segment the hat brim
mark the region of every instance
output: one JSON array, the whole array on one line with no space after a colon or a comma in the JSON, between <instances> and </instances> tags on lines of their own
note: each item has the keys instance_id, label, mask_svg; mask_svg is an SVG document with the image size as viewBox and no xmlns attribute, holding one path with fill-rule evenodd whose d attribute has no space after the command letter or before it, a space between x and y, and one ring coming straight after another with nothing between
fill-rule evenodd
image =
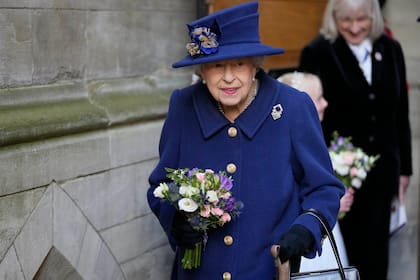
<instances>
[{"instance_id":1,"label":"hat brim","mask_svg":"<svg viewBox=\"0 0 420 280\"><path fill-rule=\"evenodd\" d=\"M217 52L209 55L202 55L194 57L187 56L177 62L173 63L172 66L173 68L177 68L194 65L225 60L232 59L242 58L247 57L264 56L280 54L284 53L284 48L276 48L266 45L259 43L248 43L246 44L234 44L230 45L220 46L219 47Z\"/></svg>"}]
</instances>

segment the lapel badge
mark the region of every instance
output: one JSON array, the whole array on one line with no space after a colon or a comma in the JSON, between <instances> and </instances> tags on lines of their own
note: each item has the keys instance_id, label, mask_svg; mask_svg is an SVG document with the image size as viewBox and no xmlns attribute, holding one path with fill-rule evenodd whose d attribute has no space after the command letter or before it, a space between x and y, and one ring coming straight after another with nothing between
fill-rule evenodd
<instances>
[{"instance_id":1,"label":"lapel badge","mask_svg":"<svg viewBox=\"0 0 420 280\"><path fill-rule=\"evenodd\" d=\"M283 112L283 108L282 108L281 104L276 104L278 105L273 106L272 110L271 115L274 121L275 120L276 120L280 118Z\"/></svg>"},{"instance_id":2,"label":"lapel badge","mask_svg":"<svg viewBox=\"0 0 420 280\"><path fill-rule=\"evenodd\" d=\"M382 54L379 52L375 52L374 56L377 61L382 61Z\"/></svg>"}]
</instances>

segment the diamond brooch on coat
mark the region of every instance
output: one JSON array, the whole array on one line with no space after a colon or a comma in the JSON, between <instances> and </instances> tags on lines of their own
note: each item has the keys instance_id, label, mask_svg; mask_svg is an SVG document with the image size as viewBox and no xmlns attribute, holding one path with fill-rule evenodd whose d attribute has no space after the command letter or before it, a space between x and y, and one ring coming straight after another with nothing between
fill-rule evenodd
<instances>
[{"instance_id":1,"label":"diamond brooch on coat","mask_svg":"<svg viewBox=\"0 0 420 280\"><path fill-rule=\"evenodd\" d=\"M278 104L274 106L273 106L272 110L271 115L273 119L273 120L277 120L278 119L282 116L283 110L283 109L281 105L282 104Z\"/></svg>"}]
</instances>

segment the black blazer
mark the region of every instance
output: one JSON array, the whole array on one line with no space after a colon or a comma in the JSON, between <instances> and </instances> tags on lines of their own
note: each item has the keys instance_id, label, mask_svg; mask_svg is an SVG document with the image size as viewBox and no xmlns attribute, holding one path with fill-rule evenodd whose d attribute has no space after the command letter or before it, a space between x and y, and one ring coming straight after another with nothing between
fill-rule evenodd
<instances>
[{"instance_id":1,"label":"black blazer","mask_svg":"<svg viewBox=\"0 0 420 280\"><path fill-rule=\"evenodd\" d=\"M383 179L376 180L375 185L379 185L383 182L389 184L394 181L387 193L397 193L399 175L412 175L411 139L405 65L402 49L398 42L384 35L373 42L372 59L372 85L368 84L352 52L343 38L339 36L333 44L320 35L312 41L302 50L299 66L300 70L317 74L321 79L323 85L324 95L329 104L322 124L325 138L329 144L332 132L336 130L343 136L351 136L354 144L360 147L367 153L371 155L380 154L381 157L377 163L375 168L378 175L382 174Z\"/></svg>"}]
</instances>

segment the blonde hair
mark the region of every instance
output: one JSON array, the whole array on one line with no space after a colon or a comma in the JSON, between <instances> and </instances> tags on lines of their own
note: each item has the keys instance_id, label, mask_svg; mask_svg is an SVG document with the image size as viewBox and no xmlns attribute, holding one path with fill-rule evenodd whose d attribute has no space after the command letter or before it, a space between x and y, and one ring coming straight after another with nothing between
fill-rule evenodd
<instances>
[{"instance_id":1,"label":"blonde hair","mask_svg":"<svg viewBox=\"0 0 420 280\"><path fill-rule=\"evenodd\" d=\"M301 91L305 91L304 87L305 85L304 83L305 79L314 79L320 81L319 77L316 75L311 73L307 73L295 71L293 72L289 72L284 74L277 78L277 80L290 86Z\"/></svg>"},{"instance_id":2,"label":"blonde hair","mask_svg":"<svg viewBox=\"0 0 420 280\"><path fill-rule=\"evenodd\" d=\"M372 41L378 38L384 31L384 23L383 18L378 1L376 0L329 0L326 7L324 12L322 25L320 31L323 36L331 42L334 42L337 38L339 34L336 24L336 18L337 16L341 17L349 14L360 8L364 10L368 16L372 21L371 31L370 32L369 37Z\"/></svg>"}]
</instances>

